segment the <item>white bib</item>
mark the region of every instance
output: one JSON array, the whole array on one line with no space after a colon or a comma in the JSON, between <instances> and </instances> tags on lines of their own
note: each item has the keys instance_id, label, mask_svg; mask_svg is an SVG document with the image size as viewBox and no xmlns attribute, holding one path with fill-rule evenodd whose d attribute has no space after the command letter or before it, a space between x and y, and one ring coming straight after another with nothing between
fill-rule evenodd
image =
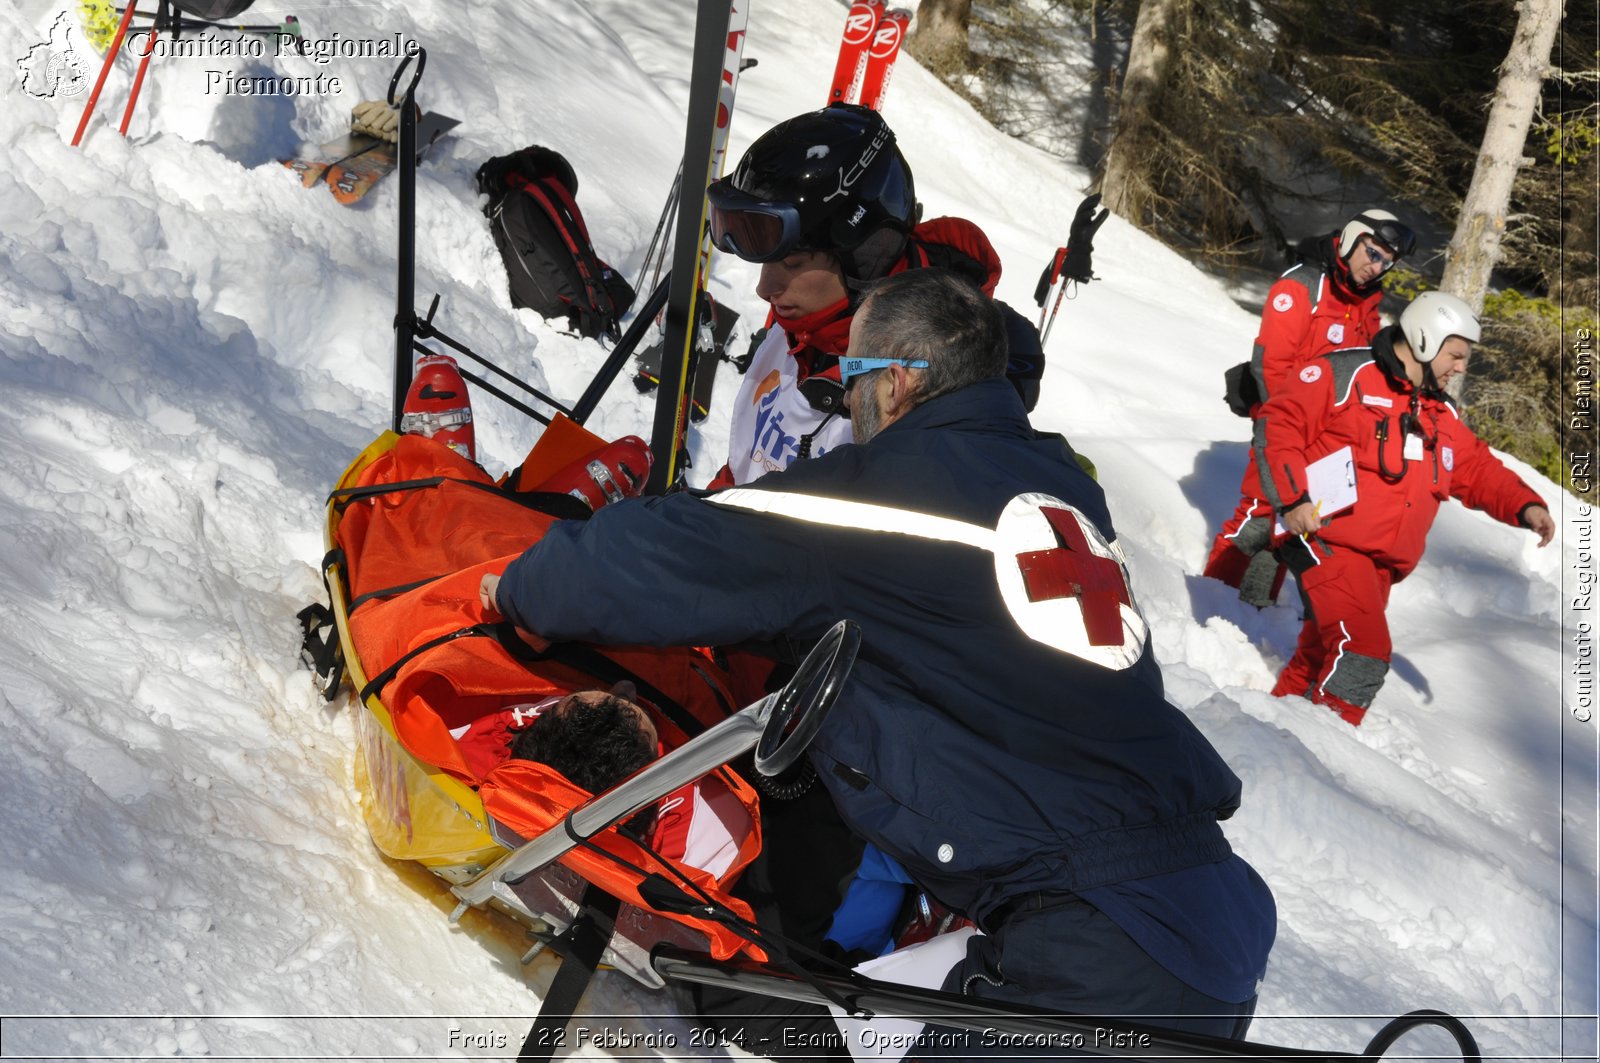
<instances>
[{"instance_id":1,"label":"white bib","mask_svg":"<svg viewBox=\"0 0 1600 1063\"><path fill-rule=\"evenodd\" d=\"M815 432L808 456L817 457L836 446L852 442L850 421L841 415L829 416L813 408L797 388L798 368L781 325L774 325L755 351L734 403L730 427L728 465L736 484L745 484L771 471L786 468L796 459L802 436Z\"/></svg>"}]
</instances>

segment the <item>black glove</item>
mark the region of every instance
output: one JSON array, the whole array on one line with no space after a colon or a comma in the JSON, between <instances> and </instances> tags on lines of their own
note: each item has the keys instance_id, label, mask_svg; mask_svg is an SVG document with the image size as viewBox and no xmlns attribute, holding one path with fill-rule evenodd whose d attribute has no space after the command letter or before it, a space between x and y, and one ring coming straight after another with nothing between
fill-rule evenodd
<instances>
[{"instance_id":1,"label":"black glove","mask_svg":"<svg viewBox=\"0 0 1600 1063\"><path fill-rule=\"evenodd\" d=\"M1066 255L1061 267L1061 274L1080 283L1087 283L1093 279L1092 264L1093 236L1109 215L1109 210L1101 209L1096 215L1101 199L1099 192L1085 198L1078 208L1069 232L1069 242Z\"/></svg>"},{"instance_id":2,"label":"black glove","mask_svg":"<svg viewBox=\"0 0 1600 1063\"><path fill-rule=\"evenodd\" d=\"M1225 371L1225 391L1224 398L1231 411L1241 417L1250 417L1255 409L1264 401L1258 382L1254 374L1251 362L1243 362Z\"/></svg>"}]
</instances>

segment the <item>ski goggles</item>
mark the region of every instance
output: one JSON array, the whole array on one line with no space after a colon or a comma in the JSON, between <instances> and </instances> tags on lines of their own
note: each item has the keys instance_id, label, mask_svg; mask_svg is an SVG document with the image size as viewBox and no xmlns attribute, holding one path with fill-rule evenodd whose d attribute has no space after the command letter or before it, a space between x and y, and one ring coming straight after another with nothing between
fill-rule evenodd
<instances>
[{"instance_id":1,"label":"ski goggles","mask_svg":"<svg viewBox=\"0 0 1600 1063\"><path fill-rule=\"evenodd\" d=\"M839 359L840 384L848 391L852 377L858 377L895 364L914 369L927 369L930 363L926 360L915 359L862 357L844 356Z\"/></svg>"},{"instance_id":2,"label":"ski goggles","mask_svg":"<svg viewBox=\"0 0 1600 1063\"><path fill-rule=\"evenodd\" d=\"M750 262L763 263L780 259L798 247L801 237L801 220L798 208L792 204L764 200L737 189L728 177L711 184L708 190L709 223L713 244L719 249Z\"/></svg>"}]
</instances>

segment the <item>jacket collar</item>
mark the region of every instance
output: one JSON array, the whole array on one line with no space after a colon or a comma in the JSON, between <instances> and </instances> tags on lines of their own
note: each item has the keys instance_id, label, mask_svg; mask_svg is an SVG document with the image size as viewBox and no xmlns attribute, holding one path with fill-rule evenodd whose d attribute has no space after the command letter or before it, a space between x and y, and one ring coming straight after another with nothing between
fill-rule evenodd
<instances>
[{"instance_id":1,"label":"jacket collar","mask_svg":"<svg viewBox=\"0 0 1600 1063\"><path fill-rule=\"evenodd\" d=\"M1430 367L1424 366L1424 381L1422 386L1415 387L1407 375L1404 364L1394 349L1395 340L1400 336L1400 326L1392 325L1381 330L1374 339L1371 348L1374 360L1396 390L1402 392L1416 391L1422 397L1445 399L1447 394L1434 384Z\"/></svg>"},{"instance_id":2,"label":"jacket collar","mask_svg":"<svg viewBox=\"0 0 1600 1063\"><path fill-rule=\"evenodd\" d=\"M918 406L883 429L882 437L894 432L946 429L978 431L1030 439L1035 434L1015 388L1005 378L994 378L976 383L930 400Z\"/></svg>"},{"instance_id":3,"label":"jacket collar","mask_svg":"<svg viewBox=\"0 0 1600 1063\"><path fill-rule=\"evenodd\" d=\"M1374 360L1394 388L1401 391L1409 391L1413 389L1402 361L1394 349L1394 342L1399 334L1399 326L1395 325L1381 329L1374 338L1371 348Z\"/></svg>"},{"instance_id":4,"label":"jacket collar","mask_svg":"<svg viewBox=\"0 0 1600 1063\"><path fill-rule=\"evenodd\" d=\"M1380 274L1365 285L1357 286L1353 283L1348 260L1338 255L1338 245L1341 233L1337 230L1316 243L1316 257L1325 274L1343 297L1344 303L1359 302L1371 297L1378 292L1384 274Z\"/></svg>"}]
</instances>

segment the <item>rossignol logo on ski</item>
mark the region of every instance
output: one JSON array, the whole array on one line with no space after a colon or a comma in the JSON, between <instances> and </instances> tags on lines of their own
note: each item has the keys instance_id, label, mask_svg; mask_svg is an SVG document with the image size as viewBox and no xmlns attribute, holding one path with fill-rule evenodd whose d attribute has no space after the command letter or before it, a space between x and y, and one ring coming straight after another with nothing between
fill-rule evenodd
<instances>
[{"instance_id":1,"label":"rossignol logo on ski","mask_svg":"<svg viewBox=\"0 0 1600 1063\"><path fill-rule=\"evenodd\" d=\"M877 133L857 161L849 168L840 172L838 179L838 186L836 190L823 198L824 203L840 195L847 193L864 174L884 147L892 139L892 134L886 125Z\"/></svg>"},{"instance_id":2,"label":"rossignol logo on ski","mask_svg":"<svg viewBox=\"0 0 1600 1063\"><path fill-rule=\"evenodd\" d=\"M863 44L872 33L878 22L878 10L866 3L860 2L854 4L847 15L846 25L842 40L847 44L856 45Z\"/></svg>"},{"instance_id":3,"label":"rossignol logo on ski","mask_svg":"<svg viewBox=\"0 0 1600 1063\"><path fill-rule=\"evenodd\" d=\"M873 58L883 59L898 51L901 42L902 30L902 23L893 19L885 18L878 23L869 55Z\"/></svg>"}]
</instances>

